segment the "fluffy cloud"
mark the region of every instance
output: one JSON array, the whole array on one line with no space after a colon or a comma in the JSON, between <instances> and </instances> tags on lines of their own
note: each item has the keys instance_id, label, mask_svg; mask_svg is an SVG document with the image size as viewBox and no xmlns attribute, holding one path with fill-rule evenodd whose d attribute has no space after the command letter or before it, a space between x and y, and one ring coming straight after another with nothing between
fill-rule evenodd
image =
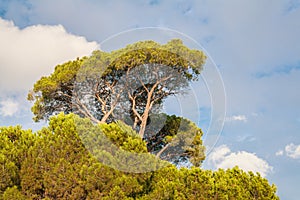
<instances>
[{"instance_id":1,"label":"fluffy cloud","mask_svg":"<svg viewBox=\"0 0 300 200\"><path fill-rule=\"evenodd\" d=\"M292 143L291 143L287 145L286 144L284 151L282 150L277 151L275 155L277 156L281 156L285 154L287 156L293 159L299 159L300 157L300 145L296 145Z\"/></svg>"},{"instance_id":2,"label":"fluffy cloud","mask_svg":"<svg viewBox=\"0 0 300 200\"><path fill-rule=\"evenodd\" d=\"M249 171L258 172L263 176L265 176L272 171L273 168L264 160L258 157L253 153L251 153L243 151L235 152L231 152L230 148L226 145L222 145L214 149L214 151L210 153L208 157L208 161L212 167L217 169L221 168L225 169L235 167L233 166L238 166L242 169L246 171Z\"/></svg>"},{"instance_id":3,"label":"fluffy cloud","mask_svg":"<svg viewBox=\"0 0 300 200\"><path fill-rule=\"evenodd\" d=\"M0 117L1 115L5 117L8 116L13 116L14 114L18 112L19 108L19 104L16 102L10 99L6 100L4 100L0 102Z\"/></svg>"},{"instance_id":4,"label":"fluffy cloud","mask_svg":"<svg viewBox=\"0 0 300 200\"><path fill-rule=\"evenodd\" d=\"M283 152L283 150L280 150L275 153L276 156L280 156L284 155L285 152L285 155L291 158L296 159L300 158L300 145L296 145L293 143L289 143L291 144L286 145Z\"/></svg>"},{"instance_id":5,"label":"fluffy cloud","mask_svg":"<svg viewBox=\"0 0 300 200\"><path fill-rule=\"evenodd\" d=\"M292 143L290 144L285 147L286 155L289 157L294 158L292 159L296 159L300 158L300 145L296 145Z\"/></svg>"},{"instance_id":6,"label":"fluffy cloud","mask_svg":"<svg viewBox=\"0 0 300 200\"><path fill-rule=\"evenodd\" d=\"M44 75L47 75L54 70L54 66L65 61L86 55L88 55L99 46L96 42L89 42L83 37L76 36L66 32L63 26L59 25L54 26L46 25L39 25L29 26L23 29L16 27L12 21L7 21L0 18L0 68L0 91L13 92L13 91L18 92L24 90L28 90L32 87L34 82Z\"/></svg>"}]
</instances>

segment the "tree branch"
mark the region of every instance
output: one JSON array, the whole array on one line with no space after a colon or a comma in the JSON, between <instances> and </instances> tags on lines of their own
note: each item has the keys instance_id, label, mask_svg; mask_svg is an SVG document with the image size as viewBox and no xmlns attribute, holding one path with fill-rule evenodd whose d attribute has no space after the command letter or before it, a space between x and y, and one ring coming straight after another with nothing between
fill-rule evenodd
<instances>
[{"instance_id":1,"label":"tree branch","mask_svg":"<svg viewBox=\"0 0 300 200\"><path fill-rule=\"evenodd\" d=\"M86 106L79 100L76 93L74 93L76 97L75 98L76 101L81 108L83 108L84 112L86 112L86 113L89 117L87 118L89 118L93 121L98 123L100 121L94 117L88 110Z\"/></svg>"},{"instance_id":2,"label":"tree branch","mask_svg":"<svg viewBox=\"0 0 300 200\"><path fill-rule=\"evenodd\" d=\"M142 116L136 111L135 107L136 103L135 102L135 98L133 98L131 94L128 92L129 97L132 102L132 110L136 116L137 116L140 121L142 121Z\"/></svg>"},{"instance_id":3,"label":"tree branch","mask_svg":"<svg viewBox=\"0 0 300 200\"><path fill-rule=\"evenodd\" d=\"M147 92L148 94L149 92L149 91L147 87L145 85L140 78L139 76L138 78L139 80L142 85Z\"/></svg>"},{"instance_id":4,"label":"tree branch","mask_svg":"<svg viewBox=\"0 0 300 200\"><path fill-rule=\"evenodd\" d=\"M157 158L159 158L162 153L169 147L170 143L169 143L161 149L156 155Z\"/></svg>"}]
</instances>

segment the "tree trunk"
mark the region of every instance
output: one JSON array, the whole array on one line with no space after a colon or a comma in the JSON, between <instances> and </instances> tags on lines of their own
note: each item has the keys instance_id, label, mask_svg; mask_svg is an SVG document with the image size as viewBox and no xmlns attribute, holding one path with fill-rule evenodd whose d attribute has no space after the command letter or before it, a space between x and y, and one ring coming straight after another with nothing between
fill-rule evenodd
<instances>
[{"instance_id":1,"label":"tree trunk","mask_svg":"<svg viewBox=\"0 0 300 200\"><path fill-rule=\"evenodd\" d=\"M144 118L143 116L142 124L141 122L139 133L140 137L143 138L144 137L144 133L146 128L148 116L148 113L147 116L146 114Z\"/></svg>"},{"instance_id":2,"label":"tree trunk","mask_svg":"<svg viewBox=\"0 0 300 200\"><path fill-rule=\"evenodd\" d=\"M153 101L152 103L151 101L152 95L156 86L156 84L150 91L148 94L147 102L146 105L144 113L143 113L141 122L139 134L141 138L143 138L147 123L148 117L149 117L149 113L151 109Z\"/></svg>"}]
</instances>

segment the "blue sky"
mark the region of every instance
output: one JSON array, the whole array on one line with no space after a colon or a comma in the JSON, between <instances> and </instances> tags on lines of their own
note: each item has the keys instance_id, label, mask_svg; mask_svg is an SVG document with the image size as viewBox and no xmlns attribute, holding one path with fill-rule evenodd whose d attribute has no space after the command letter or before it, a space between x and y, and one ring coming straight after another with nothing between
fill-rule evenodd
<instances>
[{"instance_id":1,"label":"blue sky","mask_svg":"<svg viewBox=\"0 0 300 200\"><path fill-rule=\"evenodd\" d=\"M46 0L42 1L28 0L0 0L0 126L20 124L25 128L37 129L45 123L33 124L31 120L30 105L25 99L27 92L38 78L52 72L55 65L80 56L89 55L94 49L101 48L100 43L112 35L134 28L153 27L169 28L186 34L202 45L216 65L222 77L226 91L226 108L227 112L224 128L216 145L204 164L207 169L225 168L237 164L246 170L257 170L278 186L278 193L281 199L296 200L300 194L299 188L300 176L298 172L300 165L300 42L300 0L294 0L197 0L146 0L142 1L122 0ZM198 98L201 105L201 123L207 128L210 110L207 98ZM202 89L195 88L196 92L200 93Z\"/></svg>"}]
</instances>

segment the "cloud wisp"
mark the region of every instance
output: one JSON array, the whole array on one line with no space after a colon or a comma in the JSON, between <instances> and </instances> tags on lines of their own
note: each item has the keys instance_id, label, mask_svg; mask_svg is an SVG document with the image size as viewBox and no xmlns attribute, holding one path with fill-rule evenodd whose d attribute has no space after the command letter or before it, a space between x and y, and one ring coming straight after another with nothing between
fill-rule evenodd
<instances>
[{"instance_id":1,"label":"cloud wisp","mask_svg":"<svg viewBox=\"0 0 300 200\"><path fill-rule=\"evenodd\" d=\"M227 117L225 121L228 122L239 121L243 122L247 122L247 117L244 115L234 115L230 117Z\"/></svg>"}]
</instances>

